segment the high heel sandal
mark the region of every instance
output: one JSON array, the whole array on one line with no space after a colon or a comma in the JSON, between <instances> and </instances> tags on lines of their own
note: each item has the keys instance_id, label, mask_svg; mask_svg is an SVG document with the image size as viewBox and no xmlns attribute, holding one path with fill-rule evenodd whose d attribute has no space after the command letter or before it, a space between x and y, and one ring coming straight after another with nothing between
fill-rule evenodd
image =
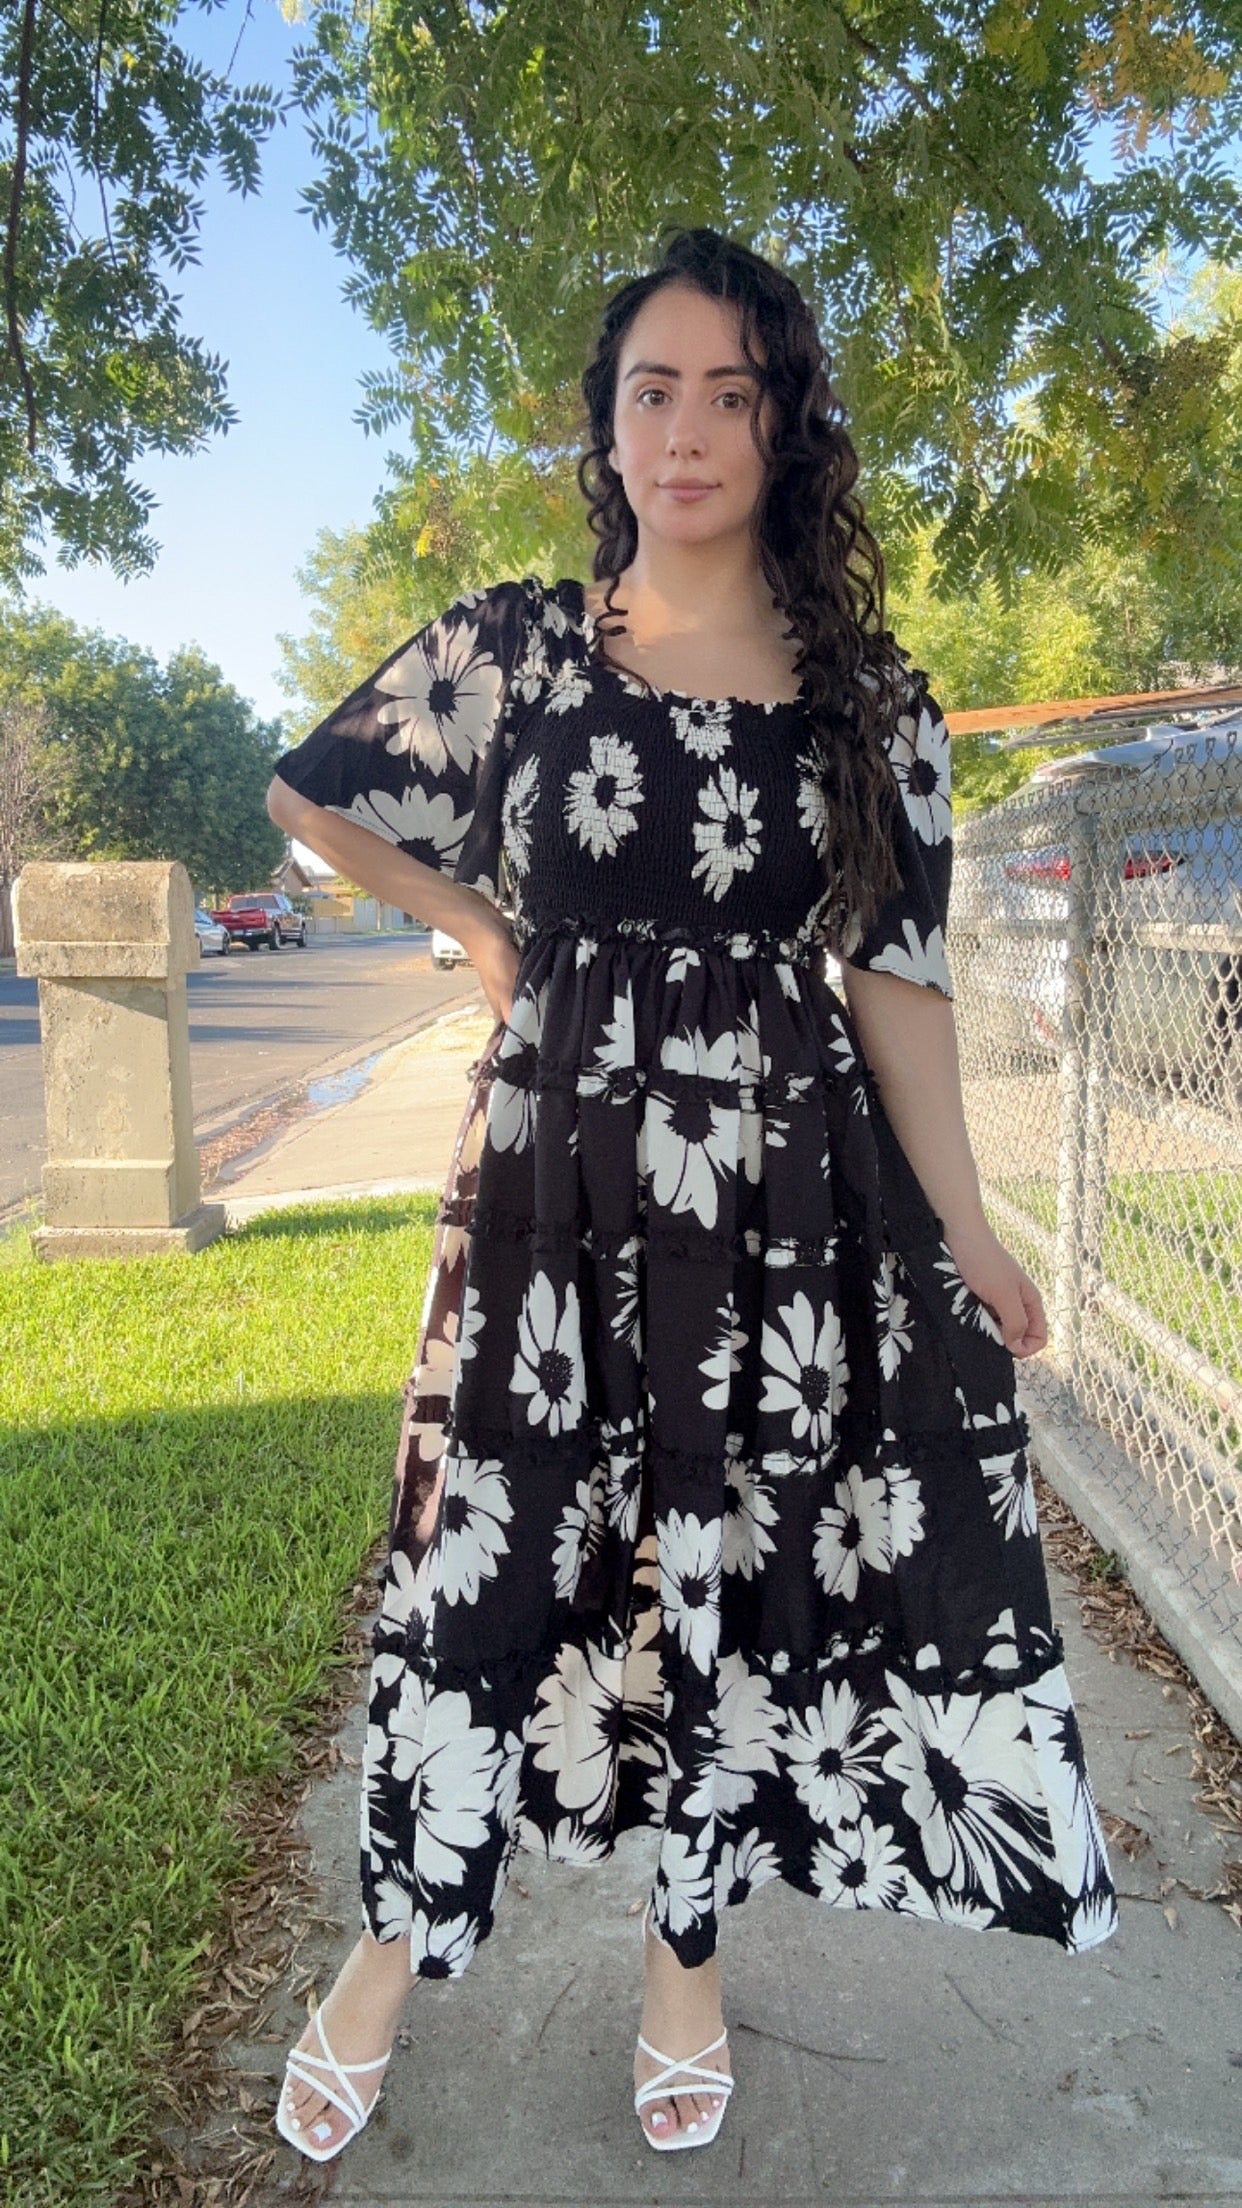
<instances>
[{"instance_id":1,"label":"high heel sandal","mask_svg":"<svg viewBox=\"0 0 1242 2208\"><path fill-rule=\"evenodd\" d=\"M692 2058L672 2059L638 2035L637 2046L648 2056L665 2067L634 2090L634 2106L645 2138L656 2151L672 2151L709 2144L717 2136L736 2080L729 2075L706 2066L703 2059L726 2044L727 2029ZM653 2100L678 2097L705 2085L722 2096L721 2106L714 2113L694 2119L694 2129L681 2123L664 2138L657 2138L641 2120L641 2110ZM644 1940L651 1905L649 1900L640 1923L640 1934ZM673 2086L672 2079L683 2073L691 2073L692 2083Z\"/></svg>"},{"instance_id":2,"label":"high heel sandal","mask_svg":"<svg viewBox=\"0 0 1242 2208\"><path fill-rule=\"evenodd\" d=\"M350 2082L353 2076L385 2067L392 2052L372 2061L353 2065L339 2063L330 2049L319 2008L312 2016L324 2052L323 2056L295 2047L288 2056L275 2118L277 2131L289 2143L314 2162L325 2162L333 2158L360 2133L377 2103L383 2082L368 2107ZM323 2149L314 2147L304 2127L293 2128L293 2119L287 2115L286 2099L290 2078L309 2085L348 2119L349 2128L341 2139ZM316 2076L315 2071L326 2072L347 2098L340 2098L321 2074ZM322 2117L316 2123L327 2123Z\"/></svg>"}]
</instances>

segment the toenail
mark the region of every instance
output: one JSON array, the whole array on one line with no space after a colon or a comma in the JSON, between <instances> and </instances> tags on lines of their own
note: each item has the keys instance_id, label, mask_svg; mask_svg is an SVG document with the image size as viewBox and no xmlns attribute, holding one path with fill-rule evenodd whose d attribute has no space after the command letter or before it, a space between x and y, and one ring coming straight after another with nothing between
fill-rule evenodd
<instances>
[{"instance_id":1,"label":"toenail","mask_svg":"<svg viewBox=\"0 0 1242 2208\"><path fill-rule=\"evenodd\" d=\"M330 2136L331 2128L325 2121L315 2126L312 2134L318 2141L322 2142Z\"/></svg>"},{"instance_id":2,"label":"toenail","mask_svg":"<svg viewBox=\"0 0 1242 2208\"><path fill-rule=\"evenodd\" d=\"M695 2131L698 2127L698 2122L696 2117L689 2120L686 2128L691 2131Z\"/></svg>"},{"instance_id":3,"label":"toenail","mask_svg":"<svg viewBox=\"0 0 1242 2208\"><path fill-rule=\"evenodd\" d=\"M666 2126L668 2120L666 2114L661 2111L654 2113L651 2120L653 2128Z\"/></svg>"}]
</instances>

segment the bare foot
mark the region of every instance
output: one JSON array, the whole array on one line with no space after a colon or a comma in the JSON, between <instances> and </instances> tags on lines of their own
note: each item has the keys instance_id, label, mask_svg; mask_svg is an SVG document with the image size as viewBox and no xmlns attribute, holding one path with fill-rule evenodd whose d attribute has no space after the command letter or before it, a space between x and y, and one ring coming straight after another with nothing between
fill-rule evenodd
<instances>
[{"instance_id":1,"label":"bare foot","mask_svg":"<svg viewBox=\"0 0 1242 2208\"><path fill-rule=\"evenodd\" d=\"M715 1957L695 1968L683 1969L672 1952L655 1936L648 1918L645 1935L645 1987L640 2034L671 2059L696 2057L723 2029L719 1964ZM667 2137L670 2129L682 2126L691 2131L716 2112L725 2097L704 2086L697 2090L676 2091L649 2102L639 2113L644 2127L656 2141ZM634 2059L634 2085L639 2086L658 2074L662 2066L637 2048ZM727 2042L706 2059L705 2066L731 2077L731 2063Z\"/></svg>"},{"instance_id":2,"label":"bare foot","mask_svg":"<svg viewBox=\"0 0 1242 2208\"><path fill-rule=\"evenodd\" d=\"M322 2013L336 2060L343 2065L367 2062L385 2055L392 2045L406 1997L415 1981L410 1971L408 1936L380 1944L368 1930L360 1937L319 2009L309 2020L297 2047L320 2058L324 2054L315 2019ZM284 2084L284 2105L291 2123L320 2151L338 2143L353 2128L344 2113L307 2082L290 2076ZM378 2069L351 2080L364 2108L372 2107L387 2071Z\"/></svg>"}]
</instances>

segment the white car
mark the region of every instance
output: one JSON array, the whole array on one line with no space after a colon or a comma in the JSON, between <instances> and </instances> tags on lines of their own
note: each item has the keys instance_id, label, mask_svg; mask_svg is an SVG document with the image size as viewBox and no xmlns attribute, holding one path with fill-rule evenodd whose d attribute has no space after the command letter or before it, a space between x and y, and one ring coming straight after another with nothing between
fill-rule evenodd
<instances>
[{"instance_id":1,"label":"white car","mask_svg":"<svg viewBox=\"0 0 1242 2208\"><path fill-rule=\"evenodd\" d=\"M431 957L433 966L438 969L446 969L455 965L468 963L467 953L458 940L442 930L433 927L431 934Z\"/></svg>"},{"instance_id":2,"label":"white car","mask_svg":"<svg viewBox=\"0 0 1242 2208\"><path fill-rule=\"evenodd\" d=\"M200 957L212 953L228 957L232 947L231 938L223 924L214 920L203 908L195 908L194 922Z\"/></svg>"},{"instance_id":3,"label":"white car","mask_svg":"<svg viewBox=\"0 0 1242 2208\"><path fill-rule=\"evenodd\" d=\"M1152 727L1145 736L1044 762L1034 771L1026 788L1064 787L1096 778L1154 786L1186 767L1199 770L1212 794L1212 819L1200 825L1179 821L1174 802L1167 819L1117 838L1111 846L1118 879L1108 887L1108 909L1116 919L1170 924L1177 932L1209 925L1226 943L1209 951L1182 946L1157 954L1122 938L1110 981L1112 1037L1125 1058L1182 1085L1188 1069L1198 1069L1213 1090L1242 1098L1242 716L1234 709L1193 731L1169 725ZM1070 858L1066 842L976 853L965 835L955 855L954 915L964 996L978 995L981 1026L1002 1048L1054 1057L1061 1049L1065 1007ZM971 945L971 922L982 915L1015 922L1014 935ZM1020 791L992 808L995 818L1023 799Z\"/></svg>"}]
</instances>

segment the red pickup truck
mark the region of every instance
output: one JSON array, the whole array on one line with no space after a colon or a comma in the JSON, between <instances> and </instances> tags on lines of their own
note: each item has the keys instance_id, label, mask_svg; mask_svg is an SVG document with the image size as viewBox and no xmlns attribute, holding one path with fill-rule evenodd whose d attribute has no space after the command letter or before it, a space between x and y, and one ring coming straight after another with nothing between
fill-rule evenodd
<instances>
[{"instance_id":1,"label":"red pickup truck","mask_svg":"<svg viewBox=\"0 0 1242 2208\"><path fill-rule=\"evenodd\" d=\"M261 893L239 893L230 897L226 906L212 912L211 917L226 928L233 942L245 942L253 951L264 944L275 950L288 941L305 948L307 937L306 918L296 911L284 893L265 892Z\"/></svg>"}]
</instances>

